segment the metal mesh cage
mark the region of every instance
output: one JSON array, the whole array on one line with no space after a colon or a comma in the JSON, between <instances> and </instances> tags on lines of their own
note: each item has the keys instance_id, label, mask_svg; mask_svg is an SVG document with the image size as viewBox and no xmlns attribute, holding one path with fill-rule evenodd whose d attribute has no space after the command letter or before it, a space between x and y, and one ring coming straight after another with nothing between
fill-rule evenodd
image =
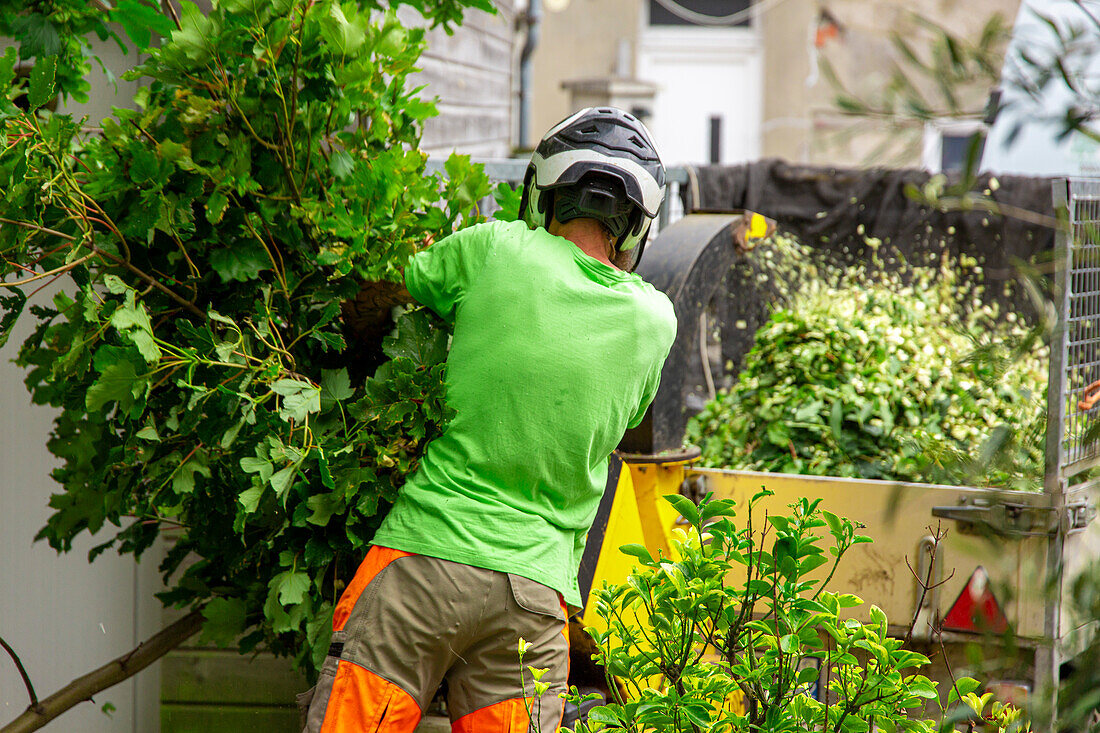
<instances>
[{"instance_id":1,"label":"metal mesh cage","mask_svg":"<svg viewBox=\"0 0 1100 733\"><path fill-rule=\"evenodd\" d=\"M1068 230L1062 239L1062 304L1063 326L1059 331L1062 360L1060 377L1062 416L1062 446L1059 469L1062 476L1068 478L1100 463L1100 384L1100 180L1069 180L1067 184L1066 210Z\"/></svg>"}]
</instances>

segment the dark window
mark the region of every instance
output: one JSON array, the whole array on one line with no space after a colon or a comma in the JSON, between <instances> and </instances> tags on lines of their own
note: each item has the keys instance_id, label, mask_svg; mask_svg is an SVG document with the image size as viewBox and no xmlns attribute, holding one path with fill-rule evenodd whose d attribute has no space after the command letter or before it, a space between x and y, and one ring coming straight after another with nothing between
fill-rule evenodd
<instances>
[{"instance_id":1,"label":"dark window","mask_svg":"<svg viewBox=\"0 0 1100 733\"><path fill-rule=\"evenodd\" d=\"M961 172L965 167L969 151L974 137L978 137L977 143L978 147L975 159L980 162L985 142L985 135L981 132L964 134L943 134L941 152L941 172Z\"/></svg>"},{"instance_id":2,"label":"dark window","mask_svg":"<svg viewBox=\"0 0 1100 733\"><path fill-rule=\"evenodd\" d=\"M713 116L709 118L709 133L710 137L709 144L709 163L716 164L721 162L721 148L722 116Z\"/></svg>"},{"instance_id":3,"label":"dark window","mask_svg":"<svg viewBox=\"0 0 1100 733\"><path fill-rule=\"evenodd\" d=\"M718 19L728 18L734 14L738 14L736 22L726 24L730 26L746 26L751 24L750 14L746 12L752 4L752 0L648 0L649 10L649 25L654 26L704 26L712 25L695 17L700 15ZM673 5L673 11L667 8Z\"/></svg>"}]
</instances>

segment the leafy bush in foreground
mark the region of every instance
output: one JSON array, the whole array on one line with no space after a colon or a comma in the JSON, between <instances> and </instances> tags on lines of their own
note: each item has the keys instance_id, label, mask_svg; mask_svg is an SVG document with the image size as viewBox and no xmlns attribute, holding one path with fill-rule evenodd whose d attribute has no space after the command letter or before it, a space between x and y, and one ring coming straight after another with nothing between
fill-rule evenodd
<instances>
[{"instance_id":1,"label":"leafy bush in foreground","mask_svg":"<svg viewBox=\"0 0 1100 733\"><path fill-rule=\"evenodd\" d=\"M603 629L589 629L599 648L598 660L627 686L627 698L593 709L583 730L686 733L705 731L826 731L864 733L870 730L923 732L954 731L956 721L973 730L971 719L984 718L985 730L1026 732L1020 711L974 694L980 684L972 678L955 679L942 704L937 684L919 672L930 660L887 635L888 621L882 609L870 607L867 624L851 617L851 610L864 602L859 597L826 589L833 571L853 545L869 542L850 521L820 510L818 500L801 499L784 515L767 516L766 521L753 526L753 505L763 492L748 505L746 526L735 527L732 500L704 502L697 507L683 496L667 496L690 526L674 544L673 558L653 557L638 544L621 548L640 562L624 584L604 587L593 593Z\"/></svg>"}]
</instances>

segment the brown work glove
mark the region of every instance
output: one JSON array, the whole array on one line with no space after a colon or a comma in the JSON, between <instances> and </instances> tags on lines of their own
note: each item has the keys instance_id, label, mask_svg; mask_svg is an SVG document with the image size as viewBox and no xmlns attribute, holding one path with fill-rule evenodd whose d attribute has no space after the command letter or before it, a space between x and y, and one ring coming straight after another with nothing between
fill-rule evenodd
<instances>
[{"instance_id":1,"label":"brown work glove","mask_svg":"<svg viewBox=\"0 0 1100 733\"><path fill-rule=\"evenodd\" d=\"M355 299L341 303L343 319L352 338L364 345L375 345L390 328L390 316L393 306L410 304L414 301L404 284L387 281L365 281Z\"/></svg>"}]
</instances>

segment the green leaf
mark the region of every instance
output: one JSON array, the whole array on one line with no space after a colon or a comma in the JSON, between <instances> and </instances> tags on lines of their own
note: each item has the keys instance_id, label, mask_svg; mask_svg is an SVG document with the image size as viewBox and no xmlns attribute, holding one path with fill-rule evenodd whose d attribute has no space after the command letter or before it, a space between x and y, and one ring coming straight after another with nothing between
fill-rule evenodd
<instances>
[{"instance_id":1,"label":"green leaf","mask_svg":"<svg viewBox=\"0 0 1100 733\"><path fill-rule=\"evenodd\" d=\"M271 261L263 247L253 241L239 241L233 245L221 247L211 252L209 259L211 265L215 270L223 284L235 281L242 282L257 279L260 273L272 267ZM210 212L208 208L207 215L209 219Z\"/></svg>"},{"instance_id":2,"label":"green leaf","mask_svg":"<svg viewBox=\"0 0 1100 733\"><path fill-rule=\"evenodd\" d=\"M298 468L297 464L286 467L273 474L270 479L270 484L278 497L281 501L289 489Z\"/></svg>"},{"instance_id":3,"label":"green leaf","mask_svg":"<svg viewBox=\"0 0 1100 733\"><path fill-rule=\"evenodd\" d=\"M852 594L838 594L837 600L841 608L849 608L858 606L863 604L863 600L859 596Z\"/></svg>"},{"instance_id":4,"label":"green leaf","mask_svg":"<svg viewBox=\"0 0 1100 733\"><path fill-rule=\"evenodd\" d=\"M483 197L489 193L489 183L482 167L472 163L469 155L452 153L445 162L445 170L448 176L446 184L446 197L454 209L464 209L472 207Z\"/></svg>"},{"instance_id":5,"label":"green leaf","mask_svg":"<svg viewBox=\"0 0 1100 733\"><path fill-rule=\"evenodd\" d=\"M787 447L791 442L790 431L787 425L782 422L776 421L768 424L765 432L767 439L771 444L783 447Z\"/></svg>"},{"instance_id":6,"label":"green leaf","mask_svg":"<svg viewBox=\"0 0 1100 733\"><path fill-rule=\"evenodd\" d=\"M815 683L819 678L820 673L818 667L808 666L810 667L805 667L800 670L796 679L798 685L805 685Z\"/></svg>"},{"instance_id":7,"label":"green leaf","mask_svg":"<svg viewBox=\"0 0 1100 733\"><path fill-rule=\"evenodd\" d=\"M834 401L831 406L830 411L830 417L829 421L830 429L834 439L839 442L844 439L843 432L843 404L839 401Z\"/></svg>"},{"instance_id":8,"label":"green leaf","mask_svg":"<svg viewBox=\"0 0 1100 733\"><path fill-rule=\"evenodd\" d=\"M955 680L954 684L948 691L948 706L957 703L962 697L975 692L981 687L981 683L973 678L967 677L963 677Z\"/></svg>"},{"instance_id":9,"label":"green leaf","mask_svg":"<svg viewBox=\"0 0 1100 733\"><path fill-rule=\"evenodd\" d=\"M245 513L252 513L257 510L260 500L264 492L263 486L247 489L239 494L238 500Z\"/></svg>"},{"instance_id":10,"label":"green leaf","mask_svg":"<svg viewBox=\"0 0 1100 733\"><path fill-rule=\"evenodd\" d=\"M309 413L319 412L321 408L321 389L305 381L293 379L281 379L272 384L271 390L283 397L279 412L281 417L285 420L299 422L304 422Z\"/></svg>"},{"instance_id":11,"label":"green leaf","mask_svg":"<svg viewBox=\"0 0 1100 733\"><path fill-rule=\"evenodd\" d=\"M46 104L56 96L56 83L55 79L57 66L57 56L52 55L38 57L31 71L28 93L28 104L32 110L37 109Z\"/></svg>"},{"instance_id":12,"label":"green leaf","mask_svg":"<svg viewBox=\"0 0 1100 733\"><path fill-rule=\"evenodd\" d=\"M355 166L355 161L348 152L341 150L337 150L332 153L329 159L330 170L337 179L342 180L346 178L353 170Z\"/></svg>"},{"instance_id":13,"label":"green leaf","mask_svg":"<svg viewBox=\"0 0 1100 733\"><path fill-rule=\"evenodd\" d=\"M207 642L219 647L226 647L233 643L244 630L247 616L247 606L243 600L234 598L215 598L204 607L202 613L204 620L200 641Z\"/></svg>"},{"instance_id":14,"label":"green leaf","mask_svg":"<svg viewBox=\"0 0 1100 733\"><path fill-rule=\"evenodd\" d=\"M826 564L829 560L823 555L813 555L802 559L799 563L799 575L806 575L822 565Z\"/></svg>"},{"instance_id":15,"label":"green leaf","mask_svg":"<svg viewBox=\"0 0 1100 733\"><path fill-rule=\"evenodd\" d=\"M117 402L121 412L128 412L134 400L144 389L146 385L144 378L138 375L132 363L128 361L122 361L106 366L95 381L88 389L85 396L85 406L89 412L97 412L110 402Z\"/></svg>"},{"instance_id":16,"label":"green leaf","mask_svg":"<svg viewBox=\"0 0 1100 733\"><path fill-rule=\"evenodd\" d=\"M677 510L684 519L694 526L700 526L700 516L698 508L692 500L682 495L666 495L664 498Z\"/></svg>"},{"instance_id":17,"label":"green leaf","mask_svg":"<svg viewBox=\"0 0 1100 733\"><path fill-rule=\"evenodd\" d=\"M329 409L335 402L350 399L354 394L346 368L342 368L338 370L322 370L320 394L322 409Z\"/></svg>"},{"instance_id":18,"label":"green leaf","mask_svg":"<svg viewBox=\"0 0 1100 733\"><path fill-rule=\"evenodd\" d=\"M908 685L907 692L911 695L925 699L934 699L938 698L938 693L936 690L934 683L922 677L918 677Z\"/></svg>"},{"instance_id":19,"label":"green leaf","mask_svg":"<svg viewBox=\"0 0 1100 733\"><path fill-rule=\"evenodd\" d=\"M258 473L262 481L266 483L270 479L274 472L274 467L271 461L265 458L247 456L240 459L239 464L242 470L248 473Z\"/></svg>"},{"instance_id":20,"label":"green leaf","mask_svg":"<svg viewBox=\"0 0 1100 733\"><path fill-rule=\"evenodd\" d=\"M172 32L170 40L162 48L161 54L166 62L176 67L188 70L205 63L213 57L214 50L213 41L219 37L220 30L216 14L206 15L193 3L186 0L182 0L180 14L180 27Z\"/></svg>"},{"instance_id":21,"label":"green leaf","mask_svg":"<svg viewBox=\"0 0 1100 733\"><path fill-rule=\"evenodd\" d=\"M110 14L112 21L119 23L141 53L151 46L153 32L166 37L176 28L171 20L167 17L157 8L139 0L117 0L114 8Z\"/></svg>"},{"instance_id":22,"label":"green leaf","mask_svg":"<svg viewBox=\"0 0 1100 733\"><path fill-rule=\"evenodd\" d=\"M130 289L128 285L118 277L112 274L107 274L104 278L104 284L108 291L109 292L116 295L122 295L129 291Z\"/></svg>"},{"instance_id":23,"label":"green leaf","mask_svg":"<svg viewBox=\"0 0 1100 733\"><path fill-rule=\"evenodd\" d=\"M136 437L153 442L159 442L161 439L156 429L153 425L148 425L135 433Z\"/></svg>"},{"instance_id":24,"label":"green leaf","mask_svg":"<svg viewBox=\"0 0 1100 733\"><path fill-rule=\"evenodd\" d=\"M309 389L284 397L279 411L281 417L285 420L292 420L299 423L304 422L310 413L319 412L321 408L320 389L312 386Z\"/></svg>"},{"instance_id":25,"label":"green leaf","mask_svg":"<svg viewBox=\"0 0 1100 733\"><path fill-rule=\"evenodd\" d=\"M338 53L344 56L353 55L362 45L366 38L364 29L354 22L348 20L338 2L331 2L328 16L321 18L321 33L326 42L333 46Z\"/></svg>"},{"instance_id":26,"label":"green leaf","mask_svg":"<svg viewBox=\"0 0 1100 733\"><path fill-rule=\"evenodd\" d=\"M21 58L35 58L40 59L47 56L55 56L62 52L62 42L58 30L47 16L37 12L31 12L25 15L18 16L11 21L11 27L15 37L19 40Z\"/></svg>"},{"instance_id":27,"label":"green leaf","mask_svg":"<svg viewBox=\"0 0 1100 733\"><path fill-rule=\"evenodd\" d=\"M135 345L148 364L155 364L161 359L161 350L154 340L151 321L143 303L135 302L135 295L134 291L127 289L126 302L115 310L111 317L110 324Z\"/></svg>"},{"instance_id":28,"label":"green leaf","mask_svg":"<svg viewBox=\"0 0 1100 733\"><path fill-rule=\"evenodd\" d=\"M437 328L423 309L400 315L394 332L383 341L383 352L392 359L403 357L411 359L417 366L430 366L441 362L446 358L448 334L443 329Z\"/></svg>"},{"instance_id":29,"label":"green leaf","mask_svg":"<svg viewBox=\"0 0 1100 733\"><path fill-rule=\"evenodd\" d=\"M4 346L8 340L12 330L23 311L26 303L26 297L20 289L14 289L6 294L0 294L0 308L3 314L0 318L0 347Z\"/></svg>"},{"instance_id":30,"label":"green leaf","mask_svg":"<svg viewBox=\"0 0 1100 733\"><path fill-rule=\"evenodd\" d=\"M307 506L312 510L312 514L306 519L308 523L323 527L327 525L333 513L339 509L340 503L337 497L331 493L310 496L307 500Z\"/></svg>"},{"instance_id":31,"label":"green leaf","mask_svg":"<svg viewBox=\"0 0 1100 733\"><path fill-rule=\"evenodd\" d=\"M283 606L301 603L305 598L310 586L310 579L306 573L299 571L284 571L275 576L269 585L277 595L279 601Z\"/></svg>"},{"instance_id":32,"label":"green leaf","mask_svg":"<svg viewBox=\"0 0 1100 733\"><path fill-rule=\"evenodd\" d=\"M493 215L493 219L505 221L514 221L518 219L518 214L522 196L522 186L518 184L514 186L506 182L500 182L493 191L493 197L499 208Z\"/></svg>"},{"instance_id":33,"label":"green leaf","mask_svg":"<svg viewBox=\"0 0 1100 733\"><path fill-rule=\"evenodd\" d=\"M158 177L160 170L160 160L155 150L142 148L135 151L130 162L129 173L131 180L135 183L141 184L153 181Z\"/></svg>"},{"instance_id":34,"label":"green leaf","mask_svg":"<svg viewBox=\"0 0 1100 733\"><path fill-rule=\"evenodd\" d=\"M766 520L778 530L782 532L788 532L790 529L790 520L786 517L778 515L769 515Z\"/></svg>"},{"instance_id":35,"label":"green leaf","mask_svg":"<svg viewBox=\"0 0 1100 733\"><path fill-rule=\"evenodd\" d=\"M3 54L0 58L0 89L6 90L13 82L15 78L15 67L18 60L18 55L15 46L8 45L5 49Z\"/></svg>"},{"instance_id":36,"label":"green leaf","mask_svg":"<svg viewBox=\"0 0 1100 733\"><path fill-rule=\"evenodd\" d=\"M315 389L314 385L307 381L296 379L284 378L278 380L272 384L270 388L272 392L285 397L299 394L305 390Z\"/></svg>"},{"instance_id":37,"label":"green leaf","mask_svg":"<svg viewBox=\"0 0 1100 733\"><path fill-rule=\"evenodd\" d=\"M653 556L649 554L649 550L642 546L635 543L631 543L628 545L624 545L619 548L620 553L637 558L643 562L653 562Z\"/></svg>"},{"instance_id":38,"label":"green leaf","mask_svg":"<svg viewBox=\"0 0 1100 733\"><path fill-rule=\"evenodd\" d=\"M209 479L211 475L206 452L202 450L197 450L174 472L172 479L172 489L177 494L189 494L194 490L196 473Z\"/></svg>"},{"instance_id":39,"label":"green leaf","mask_svg":"<svg viewBox=\"0 0 1100 733\"><path fill-rule=\"evenodd\" d=\"M227 196L219 191L214 191L208 198L205 205L205 216L207 221L212 224L217 224L221 222L229 202ZM233 280L239 278L229 278Z\"/></svg>"},{"instance_id":40,"label":"green leaf","mask_svg":"<svg viewBox=\"0 0 1100 733\"><path fill-rule=\"evenodd\" d=\"M380 32L375 39L375 51L386 56L398 56L406 52L410 39L411 32L401 24L394 9L386 10Z\"/></svg>"},{"instance_id":41,"label":"green leaf","mask_svg":"<svg viewBox=\"0 0 1100 733\"><path fill-rule=\"evenodd\" d=\"M719 516L733 517L737 514L734 509L736 505L736 501L732 499L723 499L721 500L713 500L700 504L701 513L700 514L701 520L705 522L707 520Z\"/></svg>"}]
</instances>

